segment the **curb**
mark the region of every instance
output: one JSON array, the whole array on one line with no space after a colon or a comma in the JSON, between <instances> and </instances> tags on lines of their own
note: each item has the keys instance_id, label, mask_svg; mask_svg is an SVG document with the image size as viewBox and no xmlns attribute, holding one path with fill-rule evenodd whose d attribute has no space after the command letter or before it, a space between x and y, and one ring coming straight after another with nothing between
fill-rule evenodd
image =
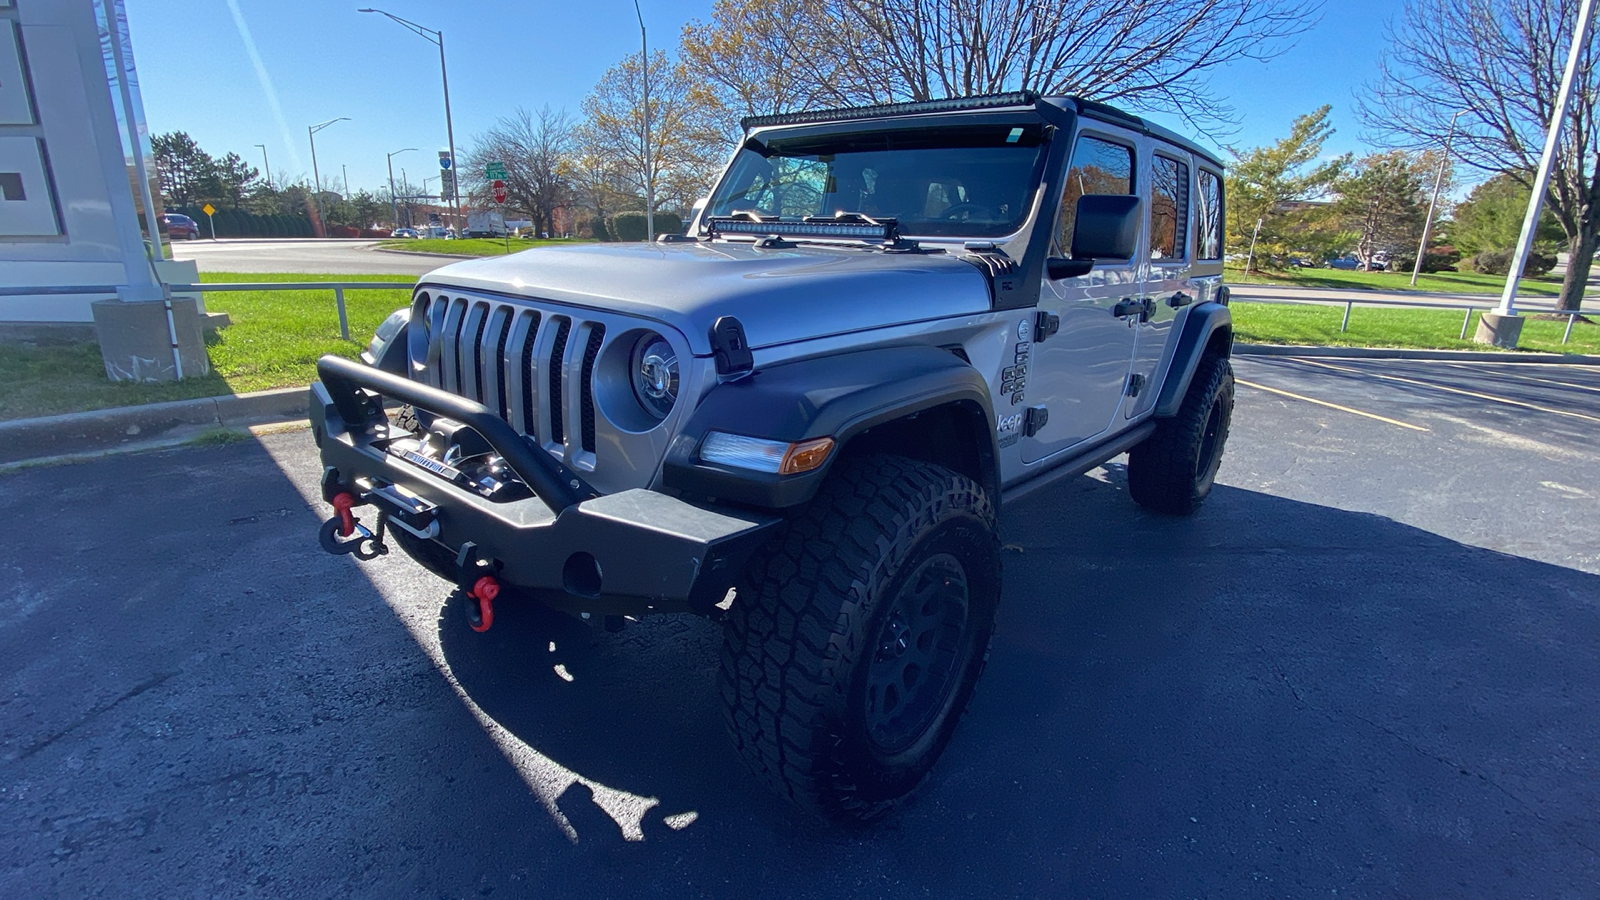
<instances>
[{"instance_id":1,"label":"curb","mask_svg":"<svg viewBox=\"0 0 1600 900\"><path fill-rule=\"evenodd\" d=\"M446 259L472 259L485 258L480 256L460 254L449 254L425 251L411 251L379 247L371 247L369 252L376 252L400 255L410 257L426 257Z\"/></svg>"},{"instance_id":2,"label":"curb","mask_svg":"<svg viewBox=\"0 0 1600 900\"><path fill-rule=\"evenodd\" d=\"M94 452L112 452L193 437L208 430L307 419L307 387L295 387L243 394L220 396L0 422L0 466L31 460Z\"/></svg>"},{"instance_id":3,"label":"curb","mask_svg":"<svg viewBox=\"0 0 1600 900\"><path fill-rule=\"evenodd\" d=\"M1299 357L1423 360L1466 362L1489 362L1531 364L1562 364L1588 366L1600 366L1600 356L1588 355L1506 351L1470 351L1291 345L1236 343L1233 349L1235 355Z\"/></svg>"}]
</instances>

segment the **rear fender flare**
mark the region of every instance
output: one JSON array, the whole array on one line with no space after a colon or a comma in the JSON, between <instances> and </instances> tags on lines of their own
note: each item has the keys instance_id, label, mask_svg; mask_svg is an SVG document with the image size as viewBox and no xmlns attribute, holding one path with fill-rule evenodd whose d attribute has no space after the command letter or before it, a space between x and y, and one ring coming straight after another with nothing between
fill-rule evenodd
<instances>
[{"instance_id":1,"label":"rear fender flare","mask_svg":"<svg viewBox=\"0 0 1600 900\"><path fill-rule=\"evenodd\" d=\"M1209 351L1217 347L1224 356L1231 356L1232 342L1231 312L1227 306L1216 302L1205 302L1193 306L1187 315L1173 352L1173 356L1154 409L1154 417L1167 418L1177 414L1201 358Z\"/></svg>"}]
</instances>

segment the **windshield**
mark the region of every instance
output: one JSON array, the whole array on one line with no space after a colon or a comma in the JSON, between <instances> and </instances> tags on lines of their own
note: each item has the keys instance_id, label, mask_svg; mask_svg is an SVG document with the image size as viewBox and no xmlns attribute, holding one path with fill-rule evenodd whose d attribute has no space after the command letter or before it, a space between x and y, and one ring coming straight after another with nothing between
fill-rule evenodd
<instances>
[{"instance_id":1,"label":"windshield","mask_svg":"<svg viewBox=\"0 0 1600 900\"><path fill-rule=\"evenodd\" d=\"M848 212L898 220L902 235L993 238L1018 231L1031 208L1043 131L1038 123L1018 126L1009 123L892 131L856 132L773 139L764 147L753 141L742 148L708 204L708 215L725 216L740 212L792 219Z\"/></svg>"}]
</instances>

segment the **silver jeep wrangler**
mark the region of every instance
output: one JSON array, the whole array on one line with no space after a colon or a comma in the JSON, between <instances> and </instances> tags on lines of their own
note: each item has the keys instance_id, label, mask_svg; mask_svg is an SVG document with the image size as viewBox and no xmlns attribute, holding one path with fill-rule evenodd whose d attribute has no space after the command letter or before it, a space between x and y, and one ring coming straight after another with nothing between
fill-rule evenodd
<instances>
[{"instance_id":1,"label":"silver jeep wrangler","mask_svg":"<svg viewBox=\"0 0 1600 900\"><path fill-rule=\"evenodd\" d=\"M361 363L325 356L310 400L326 498L338 513L322 526L323 547L371 559L391 536L410 556L459 586L468 626L489 629L497 602L530 601L610 623L652 612L694 612L724 623L720 681L729 733L757 776L801 806L839 820L874 820L915 791L948 741L984 667L1002 587L997 518L1003 503L1126 452L1130 495L1159 513L1193 513L1212 488L1232 415L1231 321L1222 274L1222 166L1214 155L1171 133L1102 103L1018 93L746 119L742 146L683 234L644 244L582 245L451 264L421 279L411 306L386 322ZM383 400L405 404L392 422ZM371 530L355 516L371 506Z\"/></svg>"}]
</instances>

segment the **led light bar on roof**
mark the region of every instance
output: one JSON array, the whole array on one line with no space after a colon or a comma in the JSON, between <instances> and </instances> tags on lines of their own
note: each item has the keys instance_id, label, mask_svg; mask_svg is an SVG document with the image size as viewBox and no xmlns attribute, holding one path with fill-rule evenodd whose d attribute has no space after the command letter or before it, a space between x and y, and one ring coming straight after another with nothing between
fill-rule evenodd
<instances>
[{"instance_id":1,"label":"led light bar on roof","mask_svg":"<svg viewBox=\"0 0 1600 900\"><path fill-rule=\"evenodd\" d=\"M896 223L891 220L867 223L861 222L834 222L760 220L726 217L712 217L708 222L708 231L711 236L735 234L762 237L770 236L789 237L820 237L892 242L897 236Z\"/></svg>"},{"instance_id":2,"label":"led light bar on roof","mask_svg":"<svg viewBox=\"0 0 1600 900\"><path fill-rule=\"evenodd\" d=\"M1029 90L1008 93L900 103L861 107L842 108L746 117L740 120L745 131L768 126L805 124L821 122L846 121L912 114L977 110L1008 107L1024 107L1036 105L1039 96Z\"/></svg>"}]
</instances>

